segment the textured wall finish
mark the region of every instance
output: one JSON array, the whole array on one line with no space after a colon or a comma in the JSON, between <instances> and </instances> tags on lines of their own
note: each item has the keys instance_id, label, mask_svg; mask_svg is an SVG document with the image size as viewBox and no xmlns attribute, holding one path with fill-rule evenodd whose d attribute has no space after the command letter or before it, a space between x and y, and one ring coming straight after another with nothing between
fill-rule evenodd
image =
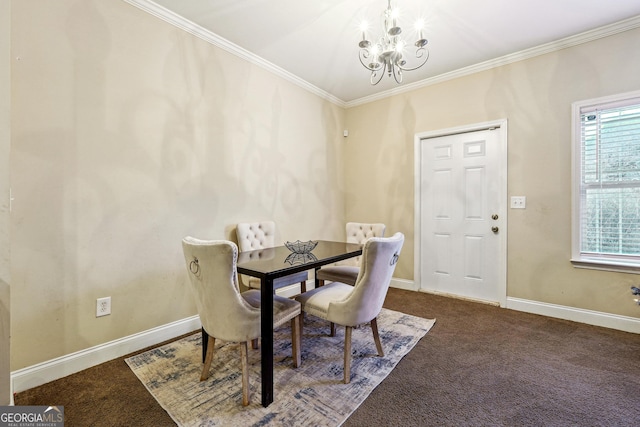
<instances>
[{"instance_id":1,"label":"textured wall finish","mask_svg":"<svg viewBox=\"0 0 640 427\"><path fill-rule=\"evenodd\" d=\"M413 281L414 215L414 136L418 133L505 118L508 122L508 194L527 196L527 209L508 212L507 294L512 297L638 318L639 314L628 289L640 276L573 268L569 261L571 246L571 102L638 89L640 56L636 55L640 28L345 110L120 0L19 0L0 12L3 21L10 22L11 66L11 184L14 199L10 221L11 251L11 370L16 370L195 315L195 307L187 290L180 241L185 236L235 239L234 223L272 219L278 224L279 240L342 239L346 221L386 223L388 236L400 230L407 238L394 276ZM112 315L95 318L96 298L112 297ZM0 96L8 100L9 86L0 76ZM6 169L0 167L0 190L7 190ZM0 237L6 235L6 216L0 212ZM0 154L9 149L0 137Z\"/></svg>"},{"instance_id":2,"label":"textured wall finish","mask_svg":"<svg viewBox=\"0 0 640 427\"><path fill-rule=\"evenodd\" d=\"M526 209L508 210L507 281L507 296L637 318L640 314L632 301L629 287L640 280L638 275L578 269L571 265L571 102L639 89L640 56L636 55L640 30L636 29L609 37L421 89L347 110L349 137L344 159L351 165L345 170L346 214L348 220L378 221L386 223L389 234L399 230L408 237L395 276L412 280L414 268L414 136L418 133L462 126L505 118L508 122L508 194L527 196ZM381 165L375 176L366 173L372 164ZM385 197L368 197L372 193Z\"/></svg>"},{"instance_id":3,"label":"textured wall finish","mask_svg":"<svg viewBox=\"0 0 640 427\"><path fill-rule=\"evenodd\" d=\"M232 238L231 229L236 222L273 219L278 225L280 241L339 238L344 225L343 193L341 189L343 109L121 1L97 0L63 0L52 2L25 0L12 4L12 50L20 60L13 63L12 184L15 199L12 220L12 371L194 315L196 309L186 287L186 276L180 240L187 235L203 238ZM111 315L95 318L96 298L111 296Z\"/></svg>"}]
</instances>

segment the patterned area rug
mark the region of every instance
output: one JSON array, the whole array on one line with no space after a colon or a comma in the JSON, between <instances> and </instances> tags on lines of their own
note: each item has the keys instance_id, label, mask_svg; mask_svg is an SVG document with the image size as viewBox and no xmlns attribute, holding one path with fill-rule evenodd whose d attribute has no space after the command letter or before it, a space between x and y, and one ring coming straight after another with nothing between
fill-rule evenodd
<instances>
[{"instance_id":1,"label":"patterned area rug","mask_svg":"<svg viewBox=\"0 0 640 427\"><path fill-rule=\"evenodd\" d=\"M351 384L342 384L344 327L337 327L336 337L328 336L329 324L312 316L306 316L303 329L302 350L302 366L297 369L292 368L290 333L289 326L274 330L274 402L266 408L261 407L260 350L249 350L251 402L247 407L242 407L240 352L237 344L217 341L209 379L203 382L199 381L202 366L201 337L198 333L127 359L127 364L176 423L181 426L266 426L306 425L321 426L340 426L397 364L433 326L436 321L383 309L378 318L378 326L385 355L378 358L371 330L368 325L354 329L352 336Z\"/></svg>"}]
</instances>

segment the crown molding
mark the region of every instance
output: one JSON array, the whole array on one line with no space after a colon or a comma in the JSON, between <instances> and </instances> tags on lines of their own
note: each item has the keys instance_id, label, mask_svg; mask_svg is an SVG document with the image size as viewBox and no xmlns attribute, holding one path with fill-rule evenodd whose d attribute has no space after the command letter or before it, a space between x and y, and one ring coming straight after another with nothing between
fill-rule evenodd
<instances>
[{"instance_id":1,"label":"crown molding","mask_svg":"<svg viewBox=\"0 0 640 427\"><path fill-rule=\"evenodd\" d=\"M343 108L347 105L345 102L337 97L317 87L295 75L231 42L193 22L188 20L181 16L150 0L122 0L181 29L230 53L264 69L310 92Z\"/></svg>"},{"instance_id":2,"label":"crown molding","mask_svg":"<svg viewBox=\"0 0 640 427\"><path fill-rule=\"evenodd\" d=\"M353 107L432 85L455 79L535 57L603 38L640 27L640 15L625 20L548 43L462 68L400 87L376 94L351 101L345 103L347 108Z\"/></svg>"},{"instance_id":3,"label":"crown molding","mask_svg":"<svg viewBox=\"0 0 640 427\"><path fill-rule=\"evenodd\" d=\"M232 54L264 69L340 107L349 108L361 105L429 86L532 58L603 38L640 27L640 15L611 24L538 46L472 65L389 90L347 102L313 85L297 76L196 24L150 0L122 0L206 41Z\"/></svg>"}]
</instances>

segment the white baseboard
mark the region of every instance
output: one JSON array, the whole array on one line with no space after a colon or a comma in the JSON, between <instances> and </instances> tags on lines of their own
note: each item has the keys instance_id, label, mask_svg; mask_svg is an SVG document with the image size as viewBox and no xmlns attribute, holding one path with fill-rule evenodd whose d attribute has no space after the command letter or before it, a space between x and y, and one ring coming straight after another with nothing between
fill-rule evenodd
<instances>
[{"instance_id":1,"label":"white baseboard","mask_svg":"<svg viewBox=\"0 0 640 427\"><path fill-rule=\"evenodd\" d=\"M13 401L13 393L23 391L69 375L136 351L190 332L200 329L201 325L198 315L109 342L12 372L11 377L11 396ZM541 315L620 330L635 333L640 333L640 319L569 307L516 298L508 297L506 308ZM393 278L390 287L415 291L413 281ZM294 295L300 290L293 285L278 290L278 294L285 296ZM309 281L306 289L313 289L313 281Z\"/></svg>"},{"instance_id":2,"label":"white baseboard","mask_svg":"<svg viewBox=\"0 0 640 427\"><path fill-rule=\"evenodd\" d=\"M558 305L523 299L508 297L506 308L540 315L583 323L634 333L640 333L640 318L624 316Z\"/></svg>"},{"instance_id":3,"label":"white baseboard","mask_svg":"<svg viewBox=\"0 0 640 427\"><path fill-rule=\"evenodd\" d=\"M191 317L122 338L41 363L15 371L11 373L11 395L52 381L139 350L190 332L200 329L201 325L198 315Z\"/></svg>"},{"instance_id":4,"label":"white baseboard","mask_svg":"<svg viewBox=\"0 0 640 427\"><path fill-rule=\"evenodd\" d=\"M414 281L410 280L393 278L391 280L390 287L407 290L414 291L418 290L415 287Z\"/></svg>"},{"instance_id":5,"label":"white baseboard","mask_svg":"<svg viewBox=\"0 0 640 427\"><path fill-rule=\"evenodd\" d=\"M618 315L571 307L512 297L507 297L505 308L535 314L597 326L634 333L640 333L640 318ZM466 298L453 295L420 289L419 291L447 297L457 298L475 302L497 305L497 303Z\"/></svg>"}]
</instances>

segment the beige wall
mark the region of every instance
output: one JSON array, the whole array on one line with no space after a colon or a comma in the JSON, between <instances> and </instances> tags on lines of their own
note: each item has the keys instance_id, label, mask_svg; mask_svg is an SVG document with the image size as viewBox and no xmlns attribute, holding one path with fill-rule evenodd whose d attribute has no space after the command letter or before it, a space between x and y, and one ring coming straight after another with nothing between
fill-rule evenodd
<instances>
[{"instance_id":1,"label":"beige wall","mask_svg":"<svg viewBox=\"0 0 640 427\"><path fill-rule=\"evenodd\" d=\"M10 226L9 201L9 183L10 179L9 170L10 142L10 10L10 0L0 0L0 405L8 405L10 401L10 278L10 256L9 233Z\"/></svg>"},{"instance_id":2,"label":"beige wall","mask_svg":"<svg viewBox=\"0 0 640 427\"><path fill-rule=\"evenodd\" d=\"M187 286L180 241L188 234L203 238L228 238L237 221L271 218L278 223L281 239L340 238L345 214L341 180L344 110L302 89L170 25L122 1L97 0L13 1L11 34L13 63L12 187L15 199L12 217L12 371L196 314ZM95 318L96 297L112 296L112 316Z\"/></svg>"},{"instance_id":3,"label":"beige wall","mask_svg":"<svg viewBox=\"0 0 640 427\"><path fill-rule=\"evenodd\" d=\"M280 239L342 238L345 220L386 222L389 234L402 230L407 238L396 276L413 280L413 138L416 133L503 118L509 119L509 194L527 195L527 210L509 211L508 296L638 317L628 289L640 276L575 269L570 265L570 105L572 101L638 89L640 58L636 54L640 29L543 56L345 110L267 72L120 1L96 0L22 0L11 2L11 183L15 199L11 219L11 370L15 370L190 316L196 311L187 291L180 242L187 233L204 238L231 238L233 225L240 220L273 218L280 226ZM95 299L111 295L113 315L95 319ZM0 79L0 95L9 92ZM350 133L346 140L341 135L346 127Z\"/></svg>"},{"instance_id":4,"label":"beige wall","mask_svg":"<svg viewBox=\"0 0 640 427\"><path fill-rule=\"evenodd\" d=\"M386 222L389 232L402 231L408 236L395 276L413 280L414 166L414 137L416 133L506 118L508 122L508 194L527 196L527 209L508 211L507 296L640 318L640 311L632 300L629 287L640 280L640 276L573 268L569 261L571 250L571 102L640 89L640 57L637 53L640 30L637 29L603 39L381 100L347 110L347 124L350 131L345 156L350 168L345 169L346 215L348 220L359 218ZM375 165L376 176L371 171L371 164Z\"/></svg>"}]
</instances>

